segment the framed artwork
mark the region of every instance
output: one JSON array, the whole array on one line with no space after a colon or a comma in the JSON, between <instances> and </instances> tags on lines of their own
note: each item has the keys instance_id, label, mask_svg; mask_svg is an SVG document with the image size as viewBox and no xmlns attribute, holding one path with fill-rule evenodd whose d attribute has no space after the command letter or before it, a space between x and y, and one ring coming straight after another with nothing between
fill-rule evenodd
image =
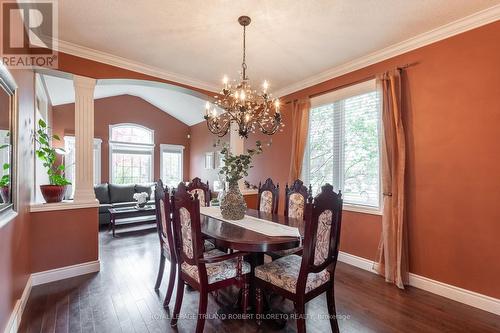
<instances>
[{"instance_id":1,"label":"framed artwork","mask_svg":"<svg viewBox=\"0 0 500 333\"><path fill-rule=\"evenodd\" d=\"M205 169L214 169L214 153L212 152L206 152L205 155Z\"/></svg>"}]
</instances>

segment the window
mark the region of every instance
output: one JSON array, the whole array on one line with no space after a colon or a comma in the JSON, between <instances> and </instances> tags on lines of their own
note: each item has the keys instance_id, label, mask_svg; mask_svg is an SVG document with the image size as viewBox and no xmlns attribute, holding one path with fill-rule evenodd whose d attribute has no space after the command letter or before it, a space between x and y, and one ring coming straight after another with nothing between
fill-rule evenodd
<instances>
[{"instance_id":1,"label":"window","mask_svg":"<svg viewBox=\"0 0 500 333\"><path fill-rule=\"evenodd\" d=\"M160 160L161 178L164 184L169 187L177 187L179 183L183 181L183 154L184 146L178 145L160 144L160 151L161 153Z\"/></svg>"},{"instance_id":2,"label":"window","mask_svg":"<svg viewBox=\"0 0 500 333\"><path fill-rule=\"evenodd\" d=\"M153 182L154 131L142 126L134 124L119 124L117 125L110 125L110 167L111 183L118 184L143 183Z\"/></svg>"},{"instance_id":3,"label":"window","mask_svg":"<svg viewBox=\"0 0 500 333\"><path fill-rule=\"evenodd\" d=\"M65 174L66 178L73 184L68 186L71 189L67 191L66 197L69 195L68 199L73 199L74 195L75 173L76 158L75 149L75 136L65 136L64 139L65 148L64 158L64 162L66 166ZM98 138L94 138L93 151L94 165L93 172L94 184L97 184L101 183L101 146L102 140Z\"/></svg>"},{"instance_id":4,"label":"window","mask_svg":"<svg viewBox=\"0 0 500 333\"><path fill-rule=\"evenodd\" d=\"M380 95L376 89L374 80L372 80L311 99L308 140L303 163L303 178L305 182L311 184L315 193L319 192L322 185L329 182L337 189L342 190L345 204L380 211Z\"/></svg>"}]
</instances>

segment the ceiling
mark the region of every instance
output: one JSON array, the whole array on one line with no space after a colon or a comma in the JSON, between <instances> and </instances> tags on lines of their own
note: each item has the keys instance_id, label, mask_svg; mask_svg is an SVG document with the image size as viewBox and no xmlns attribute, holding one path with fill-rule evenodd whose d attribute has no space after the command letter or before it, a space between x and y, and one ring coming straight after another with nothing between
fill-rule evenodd
<instances>
[{"instance_id":1,"label":"ceiling","mask_svg":"<svg viewBox=\"0 0 500 333\"><path fill-rule=\"evenodd\" d=\"M271 91L282 90L296 83L353 60L390 46L500 3L500 0L319 0L312 1L282 0L189 0L150 0L146 1L100 0L59 0L59 40L126 59L160 69L200 86L218 89L222 75L227 74L232 78L237 78L241 63L242 31L236 19L241 15L249 15L253 20L247 31L247 53L248 75L255 85L266 79L271 82Z\"/></svg>"},{"instance_id":2,"label":"ceiling","mask_svg":"<svg viewBox=\"0 0 500 333\"><path fill-rule=\"evenodd\" d=\"M132 80L100 80L95 88L94 98L96 99L114 96L125 95L130 95L139 97L167 113L186 124L190 126L202 121L205 104L205 100L187 93L180 91L174 87L164 84ZM42 75L44 81L52 104L54 106L71 103L74 103L75 99L73 80L49 75Z\"/></svg>"}]
</instances>

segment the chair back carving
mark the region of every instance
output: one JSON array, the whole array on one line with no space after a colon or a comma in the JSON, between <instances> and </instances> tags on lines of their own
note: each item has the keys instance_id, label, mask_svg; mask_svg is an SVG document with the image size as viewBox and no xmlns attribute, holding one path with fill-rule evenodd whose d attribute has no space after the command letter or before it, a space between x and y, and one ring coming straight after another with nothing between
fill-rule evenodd
<instances>
[{"instance_id":1,"label":"chair back carving","mask_svg":"<svg viewBox=\"0 0 500 333\"><path fill-rule=\"evenodd\" d=\"M198 259L203 257L204 246L201 232L200 209L200 205L197 193L191 195L184 183L180 183L173 195L173 213L174 237L176 241L177 259L179 263L185 262L191 265L197 265Z\"/></svg>"},{"instance_id":2,"label":"chair back carving","mask_svg":"<svg viewBox=\"0 0 500 333\"><path fill-rule=\"evenodd\" d=\"M171 214L172 212L170 198L168 187L164 187L162 182L160 178L157 182L155 186L155 200L156 214L157 228L159 236L161 246L168 251L169 259L175 262L174 243L172 223Z\"/></svg>"},{"instance_id":3,"label":"chair back carving","mask_svg":"<svg viewBox=\"0 0 500 333\"><path fill-rule=\"evenodd\" d=\"M284 215L293 218L305 219L304 218L305 207L307 202L308 197L312 196L312 188L310 185L308 190L301 180L297 179L293 183L290 188L286 183L285 192L285 208Z\"/></svg>"},{"instance_id":4,"label":"chair back carving","mask_svg":"<svg viewBox=\"0 0 500 333\"><path fill-rule=\"evenodd\" d=\"M275 185L274 184L271 178L267 178L264 184L259 183L258 194L258 205L257 210L261 211L266 213L277 214L278 210L279 192L279 184Z\"/></svg>"},{"instance_id":5,"label":"chair back carving","mask_svg":"<svg viewBox=\"0 0 500 333\"><path fill-rule=\"evenodd\" d=\"M298 280L297 289L297 293L300 290L304 291L307 279L307 275L312 272L316 273L328 268L331 278L334 273L338 256L343 202L341 192L335 193L332 186L326 183L322 188L320 193L312 201L312 197L309 198L305 211L305 220L304 247L301 267Z\"/></svg>"},{"instance_id":6,"label":"chair back carving","mask_svg":"<svg viewBox=\"0 0 500 333\"><path fill-rule=\"evenodd\" d=\"M187 190L190 194L194 196L195 191L198 195L198 197L201 206L208 207L210 203L211 197L211 192L209 186L208 179L206 183L203 183L200 178L196 177L191 180L191 181L187 186Z\"/></svg>"}]
</instances>

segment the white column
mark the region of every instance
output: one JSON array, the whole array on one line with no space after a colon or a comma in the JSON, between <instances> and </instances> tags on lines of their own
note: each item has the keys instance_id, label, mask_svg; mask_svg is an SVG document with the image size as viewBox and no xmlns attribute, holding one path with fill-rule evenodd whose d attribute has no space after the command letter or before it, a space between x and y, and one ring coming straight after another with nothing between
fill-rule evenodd
<instances>
[{"instance_id":1,"label":"white column","mask_svg":"<svg viewBox=\"0 0 500 333\"><path fill-rule=\"evenodd\" d=\"M75 92L75 185L74 202L96 202L93 186L93 149L94 127L94 92L96 81L95 79L75 75L73 80Z\"/></svg>"},{"instance_id":2,"label":"white column","mask_svg":"<svg viewBox=\"0 0 500 333\"><path fill-rule=\"evenodd\" d=\"M230 150L233 154L238 155L243 154L244 150L244 139L239 136L238 131L238 125L234 122L232 122L230 126L230 135L229 140L230 146ZM244 184L244 179L239 180L239 188L243 191L245 187Z\"/></svg>"}]
</instances>

